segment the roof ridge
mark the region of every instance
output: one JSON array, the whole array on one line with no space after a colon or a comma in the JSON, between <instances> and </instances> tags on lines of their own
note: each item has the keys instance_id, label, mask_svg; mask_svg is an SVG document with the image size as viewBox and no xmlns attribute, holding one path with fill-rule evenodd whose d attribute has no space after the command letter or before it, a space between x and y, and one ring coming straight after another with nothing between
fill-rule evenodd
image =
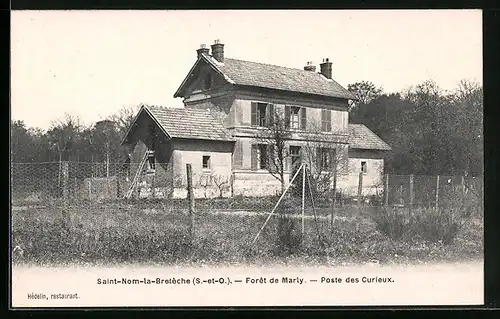
<instances>
[{"instance_id":1,"label":"roof ridge","mask_svg":"<svg viewBox=\"0 0 500 319\"><path fill-rule=\"evenodd\" d=\"M275 64L259 62L246 60L237 59L229 57L224 59L234 60L237 61L254 63L264 65L283 68L294 70L297 70L311 73L318 74L318 75L322 73L316 72L308 71L298 68L284 66Z\"/></svg>"}]
</instances>

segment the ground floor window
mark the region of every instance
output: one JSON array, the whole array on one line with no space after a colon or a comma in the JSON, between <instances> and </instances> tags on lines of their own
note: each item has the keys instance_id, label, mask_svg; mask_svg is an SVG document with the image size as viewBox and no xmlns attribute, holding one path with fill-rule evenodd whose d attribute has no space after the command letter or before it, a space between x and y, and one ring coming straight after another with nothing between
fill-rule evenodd
<instances>
[{"instance_id":1,"label":"ground floor window","mask_svg":"<svg viewBox=\"0 0 500 319\"><path fill-rule=\"evenodd\" d=\"M154 151L150 150L148 150L147 159L147 170L150 172L154 172L155 170L155 158Z\"/></svg>"},{"instance_id":2,"label":"ground floor window","mask_svg":"<svg viewBox=\"0 0 500 319\"><path fill-rule=\"evenodd\" d=\"M203 156L202 157L202 168L205 169L210 169L210 156L205 155Z\"/></svg>"},{"instance_id":3,"label":"ground floor window","mask_svg":"<svg viewBox=\"0 0 500 319\"><path fill-rule=\"evenodd\" d=\"M269 166L269 146L264 144L254 144L253 146L252 144L251 155L251 165L253 170L260 169L267 169Z\"/></svg>"},{"instance_id":4,"label":"ground floor window","mask_svg":"<svg viewBox=\"0 0 500 319\"><path fill-rule=\"evenodd\" d=\"M300 166L301 162L301 158L300 154L301 148L300 146L290 146L289 151L291 159L291 169L294 170L298 168Z\"/></svg>"},{"instance_id":5,"label":"ground floor window","mask_svg":"<svg viewBox=\"0 0 500 319\"><path fill-rule=\"evenodd\" d=\"M268 146L263 144L259 144L258 150L259 166L260 169L267 169L268 167Z\"/></svg>"},{"instance_id":6,"label":"ground floor window","mask_svg":"<svg viewBox=\"0 0 500 319\"><path fill-rule=\"evenodd\" d=\"M367 162L365 161L361 161L361 172L365 174L367 173Z\"/></svg>"}]
</instances>

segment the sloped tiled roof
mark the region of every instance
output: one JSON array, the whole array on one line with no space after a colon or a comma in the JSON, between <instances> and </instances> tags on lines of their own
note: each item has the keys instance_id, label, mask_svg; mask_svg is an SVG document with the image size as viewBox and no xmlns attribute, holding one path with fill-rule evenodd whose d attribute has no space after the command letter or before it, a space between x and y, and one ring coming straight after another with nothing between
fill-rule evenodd
<instances>
[{"instance_id":1,"label":"sloped tiled roof","mask_svg":"<svg viewBox=\"0 0 500 319\"><path fill-rule=\"evenodd\" d=\"M302 69L291 68L261 63L240 60L229 58L225 58L223 63L218 62L212 57L208 55L203 55L199 58L207 61L222 74L227 81L233 84L247 86L258 87L302 93L332 97L347 99L356 99L350 92L332 79L328 79L321 74L314 71L306 71ZM175 96L179 93L181 88L179 89Z\"/></svg>"},{"instance_id":2,"label":"sloped tiled roof","mask_svg":"<svg viewBox=\"0 0 500 319\"><path fill-rule=\"evenodd\" d=\"M168 135L173 138L201 139L204 140L229 141L233 140L220 121L213 117L211 113L207 110L184 108L171 108L155 106L145 106L145 109L149 112Z\"/></svg>"},{"instance_id":3,"label":"sloped tiled roof","mask_svg":"<svg viewBox=\"0 0 500 319\"><path fill-rule=\"evenodd\" d=\"M363 124L349 124L349 148L362 149L381 150L388 151L392 148L373 132Z\"/></svg>"}]
</instances>

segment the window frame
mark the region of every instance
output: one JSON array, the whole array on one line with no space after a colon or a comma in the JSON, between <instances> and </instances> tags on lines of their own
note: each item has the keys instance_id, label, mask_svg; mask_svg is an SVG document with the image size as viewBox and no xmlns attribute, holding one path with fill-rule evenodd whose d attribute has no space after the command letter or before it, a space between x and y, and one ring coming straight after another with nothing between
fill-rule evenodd
<instances>
[{"instance_id":1,"label":"window frame","mask_svg":"<svg viewBox=\"0 0 500 319\"><path fill-rule=\"evenodd\" d=\"M332 114L331 110L323 109L321 111L321 128L323 132L331 132L332 130Z\"/></svg>"},{"instance_id":2,"label":"window frame","mask_svg":"<svg viewBox=\"0 0 500 319\"><path fill-rule=\"evenodd\" d=\"M146 163L147 161L147 173L154 173L156 170L155 151L151 149L148 149L147 151L148 153Z\"/></svg>"},{"instance_id":3,"label":"window frame","mask_svg":"<svg viewBox=\"0 0 500 319\"><path fill-rule=\"evenodd\" d=\"M211 156L209 155L202 155L202 170L211 170ZM208 159L207 161L207 165L205 168L205 161L206 157Z\"/></svg>"},{"instance_id":4,"label":"window frame","mask_svg":"<svg viewBox=\"0 0 500 319\"><path fill-rule=\"evenodd\" d=\"M293 129L297 129L297 130L301 128L301 113L302 107L298 106L290 106L290 111L289 128ZM295 113L294 111L296 110L297 112ZM296 119L295 117L296 115Z\"/></svg>"},{"instance_id":5,"label":"window frame","mask_svg":"<svg viewBox=\"0 0 500 319\"><path fill-rule=\"evenodd\" d=\"M290 145L289 147L290 165L290 169L293 169L296 162L297 161L301 162L302 158L301 157L301 153L302 147L297 145ZM292 151L292 150L296 149L297 151L296 153Z\"/></svg>"},{"instance_id":6,"label":"window frame","mask_svg":"<svg viewBox=\"0 0 500 319\"><path fill-rule=\"evenodd\" d=\"M257 126L262 127L267 127L268 123L267 113L268 111L268 107L269 103L267 103L257 102Z\"/></svg>"},{"instance_id":7,"label":"window frame","mask_svg":"<svg viewBox=\"0 0 500 319\"><path fill-rule=\"evenodd\" d=\"M211 89L212 87L212 75L209 73L208 73L204 76L203 81L203 90L206 91Z\"/></svg>"},{"instance_id":8,"label":"window frame","mask_svg":"<svg viewBox=\"0 0 500 319\"><path fill-rule=\"evenodd\" d=\"M361 173L366 174L368 173L367 164L369 163L366 161L361 161L360 166L361 164L360 171Z\"/></svg>"},{"instance_id":9,"label":"window frame","mask_svg":"<svg viewBox=\"0 0 500 319\"><path fill-rule=\"evenodd\" d=\"M264 144L257 144L257 165L258 163L257 168L261 170L267 170L269 167L269 154L268 145Z\"/></svg>"}]
</instances>

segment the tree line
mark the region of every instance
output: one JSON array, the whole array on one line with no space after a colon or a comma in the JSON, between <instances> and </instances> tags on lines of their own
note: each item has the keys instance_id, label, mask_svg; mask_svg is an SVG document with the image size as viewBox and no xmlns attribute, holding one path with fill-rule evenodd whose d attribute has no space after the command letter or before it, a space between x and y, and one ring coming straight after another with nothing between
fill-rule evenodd
<instances>
[{"instance_id":1,"label":"tree line","mask_svg":"<svg viewBox=\"0 0 500 319\"><path fill-rule=\"evenodd\" d=\"M139 106L126 106L115 113L91 125L86 126L82 124L79 118L66 113L62 119L55 121L45 132L38 128L29 127L21 120L11 121L11 163L32 163L66 161L112 163L123 163L127 157L129 150L120 143L139 109Z\"/></svg>"},{"instance_id":2,"label":"tree line","mask_svg":"<svg viewBox=\"0 0 500 319\"><path fill-rule=\"evenodd\" d=\"M350 123L364 124L391 146L393 151L387 154L385 160L385 171L390 174L453 175L477 176L483 174L483 88L474 81L462 80L453 91L445 91L434 82L429 80L399 93L385 93L371 82L364 81L349 85L348 89L359 98L359 102L351 104Z\"/></svg>"},{"instance_id":3,"label":"tree line","mask_svg":"<svg viewBox=\"0 0 500 319\"><path fill-rule=\"evenodd\" d=\"M391 146L393 150L385 155L385 172L392 174L443 175L482 175L483 168L483 88L473 81L462 80L454 91L445 91L432 81L427 81L398 93L386 93L370 81L362 81L348 85L348 89L359 99L350 104L349 122L364 124ZM77 117L67 114L61 119L55 122L45 131L27 126L22 120L11 121L11 162L23 163L53 162L62 160L83 162L122 163L126 160L129 150L120 144L140 106L128 106L92 125L84 126Z\"/></svg>"}]
</instances>

